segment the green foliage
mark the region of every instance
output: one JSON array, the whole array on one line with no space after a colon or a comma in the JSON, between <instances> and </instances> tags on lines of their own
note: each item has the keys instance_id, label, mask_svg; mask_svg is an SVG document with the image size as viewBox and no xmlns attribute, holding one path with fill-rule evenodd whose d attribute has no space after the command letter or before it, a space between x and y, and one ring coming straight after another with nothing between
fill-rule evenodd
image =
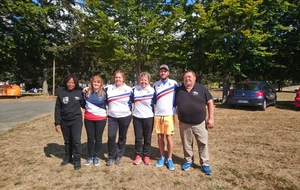
<instances>
[{"instance_id":1,"label":"green foliage","mask_svg":"<svg viewBox=\"0 0 300 190\"><path fill-rule=\"evenodd\" d=\"M294 80L299 81L299 44L300 39L299 30L299 14L300 6L298 1L275 0L255 0L243 1L235 0L213 1L189 1L173 0L168 2L160 0L149 1L141 0L128 0L124 1L110 0L87 0L80 3L73 0L60 0L56 1L40 0L36 1L28 0L19 1L5 0L0 4L0 80L11 80L39 85L45 80L49 82L52 78L52 61L56 60L56 80L58 85L66 73L73 73L77 75L84 81L88 81L93 74L99 74L109 83L114 70L121 69L126 73L128 80L133 82L141 71L147 71L153 74L157 73L158 66L162 63L167 63L171 68L172 77L181 80L183 70L189 69L194 70L197 74L199 82L220 81L225 82L243 80L268 80L275 81Z\"/></svg>"}]
</instances>

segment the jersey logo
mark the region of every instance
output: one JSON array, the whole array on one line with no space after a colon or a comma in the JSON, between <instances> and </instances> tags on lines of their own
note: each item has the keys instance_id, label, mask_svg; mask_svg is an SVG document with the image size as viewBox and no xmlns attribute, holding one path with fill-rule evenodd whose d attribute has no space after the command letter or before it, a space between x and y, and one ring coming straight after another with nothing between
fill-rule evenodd
<instances>
[{"instance_id":1,"label":"jersey logo","mask_svg":"<svg viewBox=\"0 0 300 190\"><path fill-rule=\"evenodd\" d=\"M64 104L68 104L69 100L69 97L65 96L67 97L63 97L63 102Z\"/></svg>"}]
</instances>

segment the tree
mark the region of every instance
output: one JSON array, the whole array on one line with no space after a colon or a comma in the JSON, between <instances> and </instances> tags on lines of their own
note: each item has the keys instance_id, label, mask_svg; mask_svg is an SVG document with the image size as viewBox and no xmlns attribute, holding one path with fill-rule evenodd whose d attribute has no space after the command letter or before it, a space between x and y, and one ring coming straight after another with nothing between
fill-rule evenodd
<instances>
[{"instance_id":1,"label":"tree","mask_svg":"<svg viewBox=\"0 0 300 190\"><path fill-rule=\"evenodd\" d=\"M193 60L205 60L204 68L211 68L207 70L216 73L220 73L223 80L223 102L227 101L227 97L229 86L229 79L233 76L237 79L247 79L256 68L261 68L265 66L265 62L261 62L262 58L274 55L273 52L268 51L268 45L267 47L265 41L273 35L270 33L266 33L264 29L264 24L268 21L263 18L265 11L258 8L262 4L263 0L253 1L254 0L246 1L230 0L232 1L200 1L194 4L193 5L193 13L187 21L188 22L186 30L190 32L189 37L191 40L192 45L191 56ZM256 76L261 76L262 72L256 72Z\"/></svg>"},{"instance_id":2,"label":"tree","mask_svg":"<svg viewBox=\"0 0 300 190\"><path fill-rule=\"evenodd\" d=\"M98 63L108 63L114 65L115 69L122 69L130 73L136 73L130 76L131 80L135 80L134 76L138 76L142 69L150 71L161 62L175 55L169 52L174 40L173 34L174 34L175 23L178 18L170 13L171 8L163 1L147 1L139 0L117 1L109 1L87 0L86 3L86 10L87 14L86 21L84 26L89 44L90 49L99 60Z\"/></svg>"}]
</instances>

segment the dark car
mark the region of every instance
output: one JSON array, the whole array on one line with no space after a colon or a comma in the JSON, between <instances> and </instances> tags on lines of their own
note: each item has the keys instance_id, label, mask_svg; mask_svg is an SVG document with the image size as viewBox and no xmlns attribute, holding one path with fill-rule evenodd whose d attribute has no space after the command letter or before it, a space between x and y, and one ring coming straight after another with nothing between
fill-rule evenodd
<instances>
[{"instance_id":1,"label":"dark car","mask_svg":"<svg viewBox=\"0 0 300 190\"><path fill-rule=\"evenodd\" d=\"M258 107L262 110L265 110L267 106L272 105L276 106L277 97L276 90L271 87L268 83L261 81L247 81L243 82L239 82L235 84L233 89L229 92L228 99L228 103L232 108L236 105L250 106L254 106Z\"/></svg>"}]
</instances>

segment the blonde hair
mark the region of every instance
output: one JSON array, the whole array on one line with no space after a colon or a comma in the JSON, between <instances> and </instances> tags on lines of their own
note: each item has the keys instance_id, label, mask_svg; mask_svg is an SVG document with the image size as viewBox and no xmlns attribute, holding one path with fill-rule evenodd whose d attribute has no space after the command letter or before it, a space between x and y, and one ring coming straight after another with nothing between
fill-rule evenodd
<instances>
[{"instance_id":1,"label":"blonde hair","mask_svg":"<svg viewBox=\"0 0 300 190\"><path fill-rule=\"evenodd\" d=\"M100 87L97 93L100 98L101 94L103 96L105 93L103 89L104 88L104 84L103 79L98 75L94 75L96 76L93 76L90 82L90 88L89 88L87 93L86 94L87 97L89 97L93 91L94 90L93 87L93 81L96 81L100 83Z\"/></svg>"},{"instance_id":2,"label":"blonde hair","mask_svg":"<svg viewBox=\"0 0 300 190\"><path fill-rule=\"evenodd\" d=\"M151 75L147 72L141 72L139 78L140 80L142 77L146 77L148 80L150 84L151 79Z\"/></svg>"}]
</instances>

